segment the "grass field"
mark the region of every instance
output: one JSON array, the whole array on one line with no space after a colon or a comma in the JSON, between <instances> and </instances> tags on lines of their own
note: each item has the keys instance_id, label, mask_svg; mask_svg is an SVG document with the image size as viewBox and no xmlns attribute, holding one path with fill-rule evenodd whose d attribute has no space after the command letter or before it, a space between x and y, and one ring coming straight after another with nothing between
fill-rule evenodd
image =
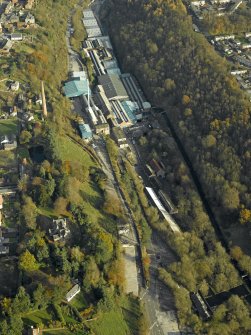
<instances>
[{"instance_id":1,"label":"grass field","mask_svg":"<svg viewBox=\"0 0 251 335\"><path fill-rule=\"evenodd\" d=\"M43 331L43 334L48 335L73 335L73 333L71 331L63 329L58 329L60 330L53 330Z\"/></svg>"},{"instance_id":2,"label":"grass field","mask_svg":"<svg viewBox=\"0 0 251 335\"><path fill-rule=\"evenodd\" d=\"M75 161L80 163L89 168L91 166L95 166L95 164L92 160L88 153L87 153L79 146L73 142L68 138L65 136L63 137L59 137L57 140L57 149L59 156L60 157L62 161L68 161L73 162Z\"/></svg>"},{"instance_id":3,"label":"grass field","mask_svg":"<svg viewBox=\"0 0 251 335\"><path fill-rule=\"evenodd\" d=\"M0 150L0 166L4 167L4 168L12 166L16 166L16 162L15 151L8 151Z\"/></svg>"},{"instance_id":4,"label":"grass field","mask_svg":"<svg viewBox=\"0 0 251 335\"><path fill-rule=\"evenodd\" d=\"M103 315L97 320L93 321L88 324L96 335L127 335L131 334L131 333L127 324L123 317L123 315L120 309L118 308L115 312L115 310L110 312Z\"/></svg>"},{"instance_id":5,"label":"grass field","mask_svg":"<svg viewBox=\"0 0 251 335\"><path fill-rule=\"evenodd\" d=\"M50 309L48 308L45 310L44 310L28 313L22 317L24 324L29 325L36 325L42 323L46 326L47 326L49 321L53 320L53 318L50 312Z\"/></svg>"},{"instance_id":6,"label":"grass field","mask_svg":"<svg viewBox=\"0 0 251 335\"><path fill-rule=\"evenodd\" d=\"M139 329L138 327L138 323L139 317L141 312L140 311L139 301L138 300L134 298L129 296L125 296L121 301L121 305L123 316L131 332L131 334L138 334Z\"/></svg>"},{"instance_id":7,"label":"grass field","mask_svg":"<svg viewBox=\"0 0 251 335\"><path fill-rule=\"evenodd\" d=\"M17 132L17 120L12 119L10 120L0 120L0 136L5 135L16 134Z\"/></svg>"},{"instance_id":8,"label":"grass field","mask_svg":"<svg viewBox=\"0 0 251 335\"><path fill-rule=\"evenodd\" d=\"M88 304L82 291L81 291L78 295L71 300L70 305L71 305L78 309L79 311L83 311L84 309L88 307Z\"/></svg>"}]
</instances>

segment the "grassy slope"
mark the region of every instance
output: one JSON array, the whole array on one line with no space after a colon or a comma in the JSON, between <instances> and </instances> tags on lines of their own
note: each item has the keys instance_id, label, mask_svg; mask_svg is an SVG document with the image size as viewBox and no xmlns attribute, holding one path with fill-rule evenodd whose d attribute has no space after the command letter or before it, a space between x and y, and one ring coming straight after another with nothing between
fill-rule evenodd
<instances>
[{"instance_id":1,"label":"grassy slope","mask_svg":"<svg viewBox=\"0 0 251 335\"><path fill-rule=\"evenodd\" d=\"M130 334L130 330L129 330L128 326L123 317L123 315L120 309L115 310L117 311L112 311L108 313L103 314L99 319L94 321L89 325L96 335L125 335Z\"/></svg>"},{"instance_id":2,"label":"grassy slope","mask_svg":"<svg viewBox=\"0 0 251 335\"><path fill-rule=\"evenodd\" d=\"M17 120L16 120L10 119L12 120L0 120L0 136L5 135L16 134L17 132Z\"/></svg>"}]
</instances>

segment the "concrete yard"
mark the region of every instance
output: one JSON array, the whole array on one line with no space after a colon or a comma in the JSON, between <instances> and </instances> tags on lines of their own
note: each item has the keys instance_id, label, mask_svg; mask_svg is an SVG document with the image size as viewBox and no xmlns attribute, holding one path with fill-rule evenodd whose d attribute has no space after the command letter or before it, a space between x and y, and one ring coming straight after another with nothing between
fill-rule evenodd
<instances>
[{"instance_id":1,"label":"concrete yard","mask_svg":"<svg viewBox=\"0 0 251 335\"><path fill-rule=\"evenodd\" d=\"M125 292L127 293L131 293L131 292L136 296L138 296L139 292L138 285L138 280L136 262L136 251L135 246L126 246L122 249L124 250L125 272L125 276L126 282Z\"/></svg>"}]
</instances>

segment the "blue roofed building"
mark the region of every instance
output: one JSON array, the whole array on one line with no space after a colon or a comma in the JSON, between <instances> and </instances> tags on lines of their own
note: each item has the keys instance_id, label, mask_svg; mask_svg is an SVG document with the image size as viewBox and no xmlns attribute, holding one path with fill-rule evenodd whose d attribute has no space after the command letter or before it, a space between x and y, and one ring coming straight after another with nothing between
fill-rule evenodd
<instances>
[{"instance_id":1,"label":"blue roofed building","mask_svg":"<svg viewBox=\"0 0 251 335\"><path fill-rule=\"evenodd\" d=\"M93 135L92 130L91 130L89 125L82 122L79 122L79 129L82 140L83 139L87 141L90 141L92 139Z\"/></svg>"},{"instance_id":2,"label":"blue roofed building","mask_svg":"<svg viewBox=\"0 0 251 335\"><path fill-rule=\"evenodd\" d=\"M136 123L139 118L137 112L139 111L139 107L137 103L137 102L130 101L126 100L128 101L122 101L121 104L128 117L134 125L134 123Z\"/></svg>"},{"instance_id":3,"label":"blue roofed building","mask_svg":"<svg viewBox=\"0 0 251 335\"><path fill-rule=\"evenodd\" d=\"M88 93L88 80L78 79L79 78L66 82L63 88L66 97L71 98L78 97L82 95L87 95Z\"/></svg>"}]
</instances>

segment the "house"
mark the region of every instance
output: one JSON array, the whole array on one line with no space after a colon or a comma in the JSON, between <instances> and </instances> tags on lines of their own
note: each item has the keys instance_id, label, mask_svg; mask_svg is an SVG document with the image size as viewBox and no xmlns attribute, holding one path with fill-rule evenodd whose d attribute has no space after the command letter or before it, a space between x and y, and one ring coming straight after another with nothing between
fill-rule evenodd
<instances>
[{"instance_id":1,"label":"house","mask_svg":"<svg viewBox=\"0 0 251 335\"><path fill-rule=\"evenodd\" d=\"M22 41L23 40L23 36L22 33L12 33L10 36L11 41Z\"/></svg>"},{"instance_id":2,"label":"house","mask_svg":"<svg viewBox=\"0 0 251 335\"><path fill-rule=\"evenodd\" d=\"M19 22L19 16L17 14L13 13L13 15L12 13L8 20L9 25L10 24L14 24Z\"/></svg>"},{"instance_id":3,"label":"house","mask_svg":"<svg viewBox=\"0 0 251 335\"><path fill-rule=\"evenodd\" d=\"M20 83L17 81L16 81L10 85L12 86L10 87L12 91L18 91L20 86Z\"/></svg>"},{"instance_id":4,"label":"house","mask_svg":"<svg viewBox=\"0 0 251 335\"><path fill-rule=\"evenodd\" d=\"M80 286L77 284L73 286L69 292L68 290L68 294L67 292L65 299L66 297L67 302L70 302L80 291Z\"/></svg>"},{"instance_id":5,"label":"house","mask_svg":"<svg viewBox=\"0 0 251 335\"><path fill-rule=\"evenodd\" d=\"M9 3L8 1L7 7L6 5L4 13L6 14L11 13L9 12L13 9L13 5L11 1Z\"/></svg>"},{"instance_id":6,"label":"house","mask_svg":"<svg viewBox=\"0 0 251 335\"><path fill-rule=\"evenodd\" d=\"M10 50L11 49L13 44L10 40L4 39L0 39L0 54L8 54Z\"/></svg>"},{"instance_id":7,"label":"house","mask_svg":"<svg viewBox=\"0 0 251 335\"><path fill-rule=\"evenodd\" d=\"M200 293L201 292L193 293L191 291L190 296L191 300L194 306L198 313L204 320L208 320L210 317L212 313L209 306L206 302L205 300Z\"/></svg>"},{"instance_id":8,"label":"house","mask_svg":"<svg viewBox=\"0 0 251 335\"><path fill-rule=\"evenodd\" d=\"M17 146L16 136L15 135L11 135L7 136L6 135L2 137L0 141L0 148L1 146L3 150L12 150L16 148Z\"/></svg>"},{"instance_id":9,"label":"house","mask_svg":"<svg viewBox=\"0 0 251 335\"><path fill-rule=\"evenodd\" d=\"M42 334L42 330L38 329L40 328L34 328L32 325L28 331L28 335L41 335Z\"/></svg>"},{"instance_id":10,"label":"house","mask_svg":"<svg viewBox=\"0 0 251 335\"><path fill-rule=\"evenodd\" d=\"M3 237L2 231L0 227L0 255L5 255L9 254L9 246L5 245L9 243L9 238L7 238Z\"/></svg>"},{"instance_id":11,"label":"house","mask_svg":"<svg viewBox=\"0 0 251 335\"><path fill-rule=\"evenodd\" d=\"M157 177L161 177L163 178L165 177L165 173L164 166L161 161L158 161L154 159L152 159L149 163L149 165L151 169Z\"/></svg>"},{"instance_id":12,"label":"house","mask_svg":"<svg viewBox=\"0 0 251 335\"><path fill-rule=\"evenodd\" d=\"M31 25L35 24L35 18L30 12L26 15L25 20L25 24L27 25Z\"/></svg>"},{"instance_id":13,"label":"house","mask_svg":"<svg viewBox=\"0 0 251 335\"><path fill-rule=\"evenodd\" d=\"M67 222L66 219L60 218L61 219L57 219L53 220L53 223L52 228L49 229L49 233L55 242L56 241L62 240L68 237L70 233L70 231L67 226Z\"/></svg>"},{"instance_id":14,"label":"house","mask_svg":"<svg viewBox=\"0 0 251 335\"><path fill-rule=\"evenodd\" d=\"M34 0L26 0L25 7L25 9L32 9L34 2Z\"/></svg>"}]
</instances>

